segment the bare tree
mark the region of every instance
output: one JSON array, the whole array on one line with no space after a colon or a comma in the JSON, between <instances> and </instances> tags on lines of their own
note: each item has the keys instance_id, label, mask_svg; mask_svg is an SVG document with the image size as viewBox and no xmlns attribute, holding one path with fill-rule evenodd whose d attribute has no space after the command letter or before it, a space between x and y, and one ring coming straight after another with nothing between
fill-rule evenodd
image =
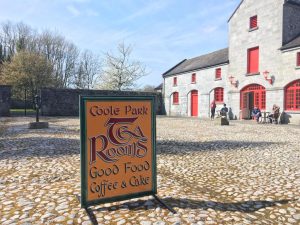
<instances>
[{"instance_id":1,"label":"bare tree","mask_svg":"<svg viewBox=\"0 0 300 225\"><path fill-rule=\"evenodd\" d=\"M90 51L86 50L81 54L79 63L76 74L75 81L74 83L76 88L84 88L91 89L95 88L99 81L101 69L101 62L99 56L94 54Z\"/></svg>"},{"instance_id":2,"label":"bare tree","mask_svg":"<svg viewBox=\"0 0 300 225\"><path fill-rule=\"evenodd\" d=\"M147 74L145 68L140 61L135 61L130 59L132 51L132 46L127 46L123 43L118 45L117 51L118 50L116 55L109 53L105 53L105 64L102 78L102 82L101 87L106 89L121 90L126 90L134 88L136 85L136 81Z\"/></svg>"}]
</instances>

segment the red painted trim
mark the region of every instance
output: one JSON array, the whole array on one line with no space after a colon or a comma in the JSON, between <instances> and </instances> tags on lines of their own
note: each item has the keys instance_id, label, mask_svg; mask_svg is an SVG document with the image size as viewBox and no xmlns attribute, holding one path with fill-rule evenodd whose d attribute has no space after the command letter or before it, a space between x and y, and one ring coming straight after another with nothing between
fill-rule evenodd
<instances>
[{"instance_id":1,"label":"red painted trim","mask_svg":"<svg viewBox=\"0 0 300 225\"><path fill-rule=\"evenodd\" d=\"M247 102L246 102L248 98L247 95L247 93L253 93L253 102L250 103L253 104L253 106L257 106L258 107L262 110L265 110L266 108L266 94L265 87L262 86L258 84L250 84L242 89L240 93L240 108L241 110L247 108Z\"/></svg>"},{"instance_id":2,"label":"red painted trim","mask_svg":"<svg viewBox=\"0 0 300 225\"><path fill-rule=\"evenodd\" d=\"M253 47L255 48L249 48L247 54L248 54L247 61L248 59L247 68L247 74L255 74L259 72L259 47Z\"/></svg>"},{"instance_id":3,"label":"red painted trim","mask_svg":"<svg viewBox=\"0 0 300 225\"><path fill-rule=\"evenodd\" d=\"M198 92L197 90L193 90L192 92L191 90L191 116L198 116Z\"/></svg>"},{"instance_id":4,"label":"red painted trim","mask_svg":"<svg viewBox=\"0 0 300 225\"><path fill-rule=\"evenodd\" d=\"M253 16L250 18L250 29L253 29L257 27L258 23L257 15Z\"/></svg>"},{"instance_id":5,"label":"red painted trim","mask_svg":"<svg viewBox=\"0 0 300 225\"><path fill-rule=\"evenodd\" d=\"M223 103L224 101L224 88L218 87L220 88L215 88L214 91L214 99L216 103Z\"/></svg>"},{"instance_id":6,"label":"red painted trim","mask_svg":"<svg viewBox=\"0 0 300 225\"><path fill-rule=\"evenodd\" d=\"M191 83L196 83L196 73L194 73L192 74Z\"/></svg>"},{"instance_id":7,"label":"red painted trim","mask_svg":"<svg viewBox=\"0 0 300 225\"><path fill-rule=\"evenodd\" d=\"M221 68L217 68L215 71L215 79L221 79L222 73L222 72Z\"/></svg>"},{"instance_id":8,"label":"red painted trim","mask_svg":"<svg viewBox=\"0 0 300 225\"><path fill-rule=\"evenodd\" d=\"M296 66L299 67L300 67L300 52L298 52L297 55Z\"/></svg>"},{"instance_id":9,"label":"red painted trim","mask_svg":"<svg viewBox=\"0 0 300 225\"><path fill-rule=\"evenodd\" d=\"M173 104L176 105L174 104L179 104L179 93L178 92L174 92L172 96L173 96Z\"/></svg>"},{"instance_id":10,"label":"red painted trim","mask_svg":"<svg viewBox=\"0 0 300 225\"><path fill-rule=\"evenodd\" d=\"M296 80L288 84L285 88L285 94L284 98L285 102L285 110L292 111L300 111L300 79L298 80Z\"/></svg>"},{"instance_id":11,"label":"red painted trim","mask_svg":"<svg viewBox=\"0 0 300 225\"><path fill-rule=\"evenodd\" d=\"M177 77L174 77L173 80L173 86L177 86Z\"/></svg>"}]
</instances>

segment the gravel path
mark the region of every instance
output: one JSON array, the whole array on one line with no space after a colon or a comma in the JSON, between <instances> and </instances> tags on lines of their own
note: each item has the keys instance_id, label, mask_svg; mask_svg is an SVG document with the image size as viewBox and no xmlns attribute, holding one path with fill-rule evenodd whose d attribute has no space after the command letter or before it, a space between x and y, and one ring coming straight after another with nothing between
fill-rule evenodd
<instances>
[{"instance_id":1,"label":"gravel path","mask_svg":"<svg viewBox=\"0 0 300 225\"><path fill-rule=\"evenodd\" d=\"M219 126L219 122L186 118L177 118L157 117L157 127L158 195L169 205L176 210L176 215L163 208L151 197L90 207L99 224L140 224L144 225L193 224L300 224L300 126L257 124L251 121L234 121L228 126ZM27 130L28 118L0 119L0 224L91 224L85 210L81 209L77 197L80 193L79 119L75 118L46 118L50 123L50 129L42 130Z\"/></svg>"}]
</instances>

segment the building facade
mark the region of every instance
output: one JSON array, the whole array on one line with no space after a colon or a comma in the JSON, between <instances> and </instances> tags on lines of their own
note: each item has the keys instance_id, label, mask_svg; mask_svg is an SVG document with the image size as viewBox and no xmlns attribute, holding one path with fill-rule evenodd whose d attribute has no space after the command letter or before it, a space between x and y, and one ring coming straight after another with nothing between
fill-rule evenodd
<instances>
[{"instance_id":1,"label":"building facade","mask_svg":"<svg viewBox=\"0 0 300 225\"><path fill-rule=\"evenodd\" d=\"M254 106L258 106L262 110L271 112L273 104L277 104L284 111L290 122L300 124L300 0L266 0L262 1L250 0L242 0L228 21L229 31L229 47L209 54L182 61L163 74L164 81L163 88L166 115L177 116L194 116L204 118L210 117L210 101L215 100L219 109L225 102L230 109L230 119L245 119L250 118L250 113Z\"/></svg>"}]
</instances>

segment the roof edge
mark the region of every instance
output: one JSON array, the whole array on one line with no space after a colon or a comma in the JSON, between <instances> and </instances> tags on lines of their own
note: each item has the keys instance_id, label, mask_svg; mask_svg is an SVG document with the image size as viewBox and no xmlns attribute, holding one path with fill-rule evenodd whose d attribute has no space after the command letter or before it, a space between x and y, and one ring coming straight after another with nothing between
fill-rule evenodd
<instances>
[{"instance_id":1,"label":"roof edge","mask_svg":"<svg viewBox=\"0 0 300 225\"><path fill-rule=\"evenodd\" d=\"M244 1L245 0L242 0L236 8L232 14L229 18L227 22L229 22L234 15L240 7L241 5Z\"/></svg>"},{"instance_id":2,"label":"roof edge","mask_svg":"<svg viewBox=\"0 0 300 225\"><path fill-rule=\"evenodd\" d=\"M300 33L298 33L295 38L290 41L282 46L282 47L279 49L283 51L284 50L291 49L292 48L296 48L300 46L300 44L294 46L288 47L284 47L287 45L292 42L296 39L300 37Z\"/></svg>"},{"instance_id":3,"label":"roof edge","mask_svg":"<svg viewBox=\"0 0 300 225\"><path fill-rule=\"evenodd\" d=\"M300 48L300 43L299 45L286 48L282 48L278 49L281 50L283 52L287 52L295 50L299 50Z\"/></svg>"},{"instance_id":4,"label":"roof edge","mask_svg":"<svg viewBox=\"0 0 300 225\"><path fill-rule=\"evenodd\" d=\"M197 68L192 70L188 70L176 73L165 75L162 76L165 77L163 78L172 76L182 74L189 72L192 72L205 69L216 67L216 66L227 65L229 64L229 60L226 61L221 63L220 63L208 66L202 67Z\"/></svg>"},{"instance_id":5,"label":"roof edge","mask_svg":"<svg viewBox=\"0 0 300 225\"><path fill-rule=\"evenodd\" d=\"M164 78L166 74L181 64L187 60L188 59L185 59L181 61L177 64L162 74L162 75Z\"/></svg>"},{"instance_id":6,"label":"roof edge","mask_svg":"<svg viewBox=\"0 0 300 225\"><path fill-rule=\"evenodd\" d=\"M159 90L163 88L163 83L159 84L156 88L153 89L155 90Z\"/></svg>"}]
</instances>

